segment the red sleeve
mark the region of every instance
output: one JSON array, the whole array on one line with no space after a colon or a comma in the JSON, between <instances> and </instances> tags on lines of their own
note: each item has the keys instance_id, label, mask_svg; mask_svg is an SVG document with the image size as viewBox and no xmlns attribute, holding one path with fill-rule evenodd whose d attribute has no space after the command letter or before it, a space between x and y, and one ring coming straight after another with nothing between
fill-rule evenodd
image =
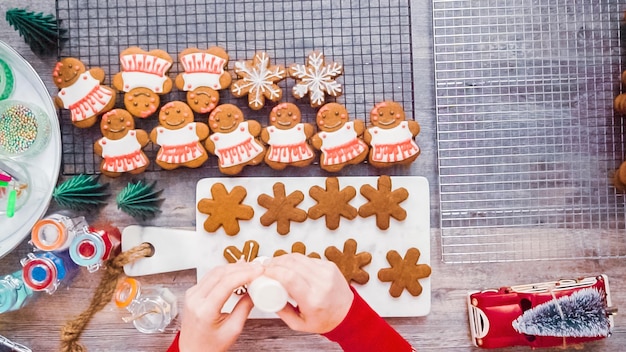
<instances>
[{"instance_id":1,"label":"red sleeve","mask_svg":"<svg viewBox=\"0 0 626 352\"><path fill-rule=\"evenodd\" d=\"M353 287L350 287L354 294L354 300L347 315L341 323L331 331L322 335L330 340L338 343L345 352L374 352L381 351L408 352L415 351L409 343L383 319L361 298Z\"/></svg>"},{"instance_id":2,"label":"red sleeve","mask_svg":"<svg viewBox=\"0 0 626 352\"><path fill-rule=\"evenodd\" d=\"M167 350L167 352L179 352L179 342L180 332L178 332L174 340L170 346Z\"/></svg>"}]
</instances>

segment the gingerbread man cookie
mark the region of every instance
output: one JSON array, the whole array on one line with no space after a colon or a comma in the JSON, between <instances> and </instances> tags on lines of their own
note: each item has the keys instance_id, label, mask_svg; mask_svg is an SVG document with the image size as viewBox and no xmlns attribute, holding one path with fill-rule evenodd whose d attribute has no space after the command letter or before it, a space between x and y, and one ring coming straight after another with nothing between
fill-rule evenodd
<instances>
[{"instance_id":1,"label":"gingerbread man cookie","mask_svg":"<svg viewBox=\"0 0 626 352\"><path fill-rule=\"evenodd\" d=\"M382 168L400 164L406 165L414 161L420 155L420 150L413 138L420 132L420 127L417 122L411 120L407 121L402 107L399 103L392 101L386 101L375 105L370 115L370 119L372 126L367 129L364 134L364 141L369 144L371 148L368 159L369 163L375 167Z\"/></svg>"},{"instance_id":2,"label":"gingerbread man cookie","mask_svg":"<svg viewBox=\"0 0 626 352\"><path fill-rule=\"evenodd\" d=\"M159 121L160 125L154 128L150 134L150 138L153 143L161 147L158 152L156 158L156 163L164 169L169 170L182 166L190 168L195 168L199 167L208 159L208 155L201 142L205 140L209 134L209 128L205 123L195 122L193 112L189 106L183 102L179 101L173 101L165 105L160 109L159 116Z\"/></svg>"},{"instance_id":3,"label":"gingerbread man cookie","mask_svg":"<svg viewBox=\"0 0 626 352\"><path fill-rule=\"evenodd\" d=\"M149 141L148 133L140 129L135 129L134 119L130 113L122 109L115 109L102 116L100 127L103 137L98 140L94 145L94 152L103 158L100 167L102 174L111 177L117 177L126 172L133 174L137 174L143 172L149 166L149 161L142 148L146 146Z\"/></svg>"},{"instance_id":4,"label":"gingerbread man cookie","mask_svg":"<svg viewBox=\"0 0 626 352\"><path fill-rule=\"evenodd\" d=\"M309 165L313 162L315 154L308 141L313 135L315 131L313 125L301 122L301 115L300 111L296 105L291 103L283 103L278 105L271 110L269 118L270 126L263 128L261 135L261 140L269 146L265 158L265 163L275 170L283 170L287 165L301 167Z\"/></svg>"},{"instance_id":5,"label":"gingerbread man cookie","mask_svg":"<svg viewBox=\"0 0 626 352\"><path fill-rule=\"evenodd\" d=\"M97 117L112 109L115 104L115 91L111 88L102 84L105 77L104 71L100 68L93 68L87 71L84 64L79 60L75 58L64 58L56 64L53 73L53 82L60 89L57 95L54 99L55 103L58 107L70 110L72 123L79 128L85 128L93 126L97 121Z\"/></svg>"},{"instance_id":6,"label":"gingerbread man cookie","mask_svg":"<svg viewBox=\"0 0 626 352\"><path fill-rule=\"evenodd\" d=\"M281 100L282 95L282 89L276 84L286 77L286 71L284 67L280 65L270 65L270 58L268 54L264 52L258 52L252 60L235 63L234 71L241 79L235 81L231 87L232 94L236 97L248 96L248 106L254 110L258 110L264 107L266 98L274 102Z\"/></svg>"},{"instance_id":7,"label":"gingerbread man cookie","mask_svg":"<svg viewBox=\"0 0 626 352\"><path fill-rule=\"evenodd\" d=\"M232 79L231 76L225 69L228 63L229 57L225 50L219 47L212 47L206 50L202 50L195 48L188 48L182 51L179 55L179 61L184 71L176 77L175 81L176 87L180 90L187 92L186 98L188 103L192 110L198 113L208 113L216 107L219 101L219 95L218 91L229 87Z\"/></svg>"},{"instance_id":8,"label":"gingerbread man cookie","mask_svg":"<svg viewBox=\"0 0 626 352\"><path fill-rule=\"evenodd\" d=\"M136 47L131 47L122 51L120 55L120 60L122 71L116 74L113 78L113 86L118 90L124 92L124 104L126 108L133 116L145 118L155 113L160 103L160 99L159 95L165 94L170 92L173 86L172 81L167 74L173 63L173 60L169 54L162 50L152 50L148 52Z\"/></svg>"},{"instance_id":9,"label":"gingerbread man cookie","mask_svg":"<svg viewBox=\"0 0 626 352\"><path fill-rule=\"evenodd\" d=\"M243 112L237 107L231 104L224 104L217 107L209 116L209 127L212 133L206 140L205 145L207 150L218 157L219 161L218 167L221 172L228 175L232 175L240 173L246 165L256 165L262 162L264 158L266 150L264 145L257 139L262 130L261 126L257 121L251 120L244 120Z\"/></svg>"},{"instance_id":10,"label":"gingerbread man cookie","mask_svg":"<svg viewBox=\"0 0 626 352\"><path fill-rule=\"evenodd\" d=\"M367 156L369 149L367 145L361 138L365 128L364 122L360 120L349 121L348 113L345 107L337 103L328 103L321 108L317 114L316 121L319 132L311 138L312 145L322 152L320 159L320 167L326 171L335 172L339 171L345 166L349 164L357 164L362 162Z\"/></svg>"}]
</instances>

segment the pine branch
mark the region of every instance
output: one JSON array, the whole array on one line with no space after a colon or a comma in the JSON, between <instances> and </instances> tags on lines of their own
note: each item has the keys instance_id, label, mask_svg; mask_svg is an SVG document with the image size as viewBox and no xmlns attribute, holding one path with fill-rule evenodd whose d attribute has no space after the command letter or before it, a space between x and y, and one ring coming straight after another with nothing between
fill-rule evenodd
<instances>
[{"instance_id":1,"label":"pine branch","mask_svg":"<svg viewBox=\"0 0 626 352\"><path fill-rule=\"evenodd\" d=\"M107 192L108 184L102 184L98 183L99 175L88 175L80 174L71 178L60 184L53 190L52 197L58 205L64 208L81 211L89 210L106 203L106 199L111 195Z\"/></svg>"},{"instance_id":2,"label":"pine branch","mask_svg":"<svg viewBox=\"0 0 626 352\"><path fill-rule=\"evenodd\" d=\"M160 206L163 200L159 196L163 190L154 190L154 188L156 181L151 184L147 184L141 180L131 182L120 192L116 198L118 208L133 217L138 218L145 219L154 217L160 210Z\"/></svg>"},{"instance_id":3,"label":"pine branch","mask_svg":"<svg viewBox=\"0 0 626 352\"><path fill-rule=\"evenodd\" d=\"M22 36L33 52L39 55L55 55L58 48L61 43L67 40L65 36L66 30L59 27L57 19L52 14L48 14L31 12L21 9L14 8L8 10L5 17L9 24Z\"/></svg>"}]
</instances>

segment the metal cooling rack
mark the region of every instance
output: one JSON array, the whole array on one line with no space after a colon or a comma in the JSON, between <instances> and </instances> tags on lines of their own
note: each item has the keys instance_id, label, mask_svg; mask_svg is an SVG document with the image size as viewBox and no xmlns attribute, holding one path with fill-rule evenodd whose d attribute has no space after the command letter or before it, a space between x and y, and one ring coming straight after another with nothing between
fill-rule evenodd
<instances>
[{"instance_id":1,"label":"metal cooling rack","mask_svg":"<svg viewBox=\"0 0 626 352\"><path fill-rule=\"evenodd\" d=\"M609 179L624 157L624 119L613 114L612 101L619 90L619 75L623 71L620 44L620 23L626 6L622 0L433 0L433 19L436 101L441 202L442 254L444 262L483 262L552 259L621 257L626 255L625 221L624 196L615 192Z\"/></svg>"},{"instance_id":2,"label":"metal cooling rack","mask_svg":"<svg viewBox=\"0 0 626 352\"><path fill-rule=\"evenodd\" d=\"M345 105L353 118L366 119L375 103L384 99L395 100L402 103L408 116L413 116L413 99L410 0L377 0L371 1L343 0L285 1L233 0L210 1L124 0L57 0L57 16L68 31L69 40L60 51L60 57L77 57L89 67L102 67L107 75L105 84L111 85L111 77L119 71L119 52L130 46L140 46L146 50L164 49L176 60L179 52L188 47L206 48L217 45L226 49L230 57L229 69L235 61L251 59L255 51L267 51L273 62L285 65L305 62L306 56L312 50L321 50L329 61L341 62L344 66L344 73L339 80L343 84L344 94L336 100ZM93 154L92 145L101 135L97 125L87 130L75 128L70 122L68 111L61 111L63 146L63 175L98 173L100 159ZM243 109L246 118L258 120L262 125L266 125L270 107L254 113L247 108L246 99L233 98L229 91L221 91L220 103L234 103ZM315 110L309 107L308 100L297 101L291 94L292 79L282 81L283 101L295 102L301 109L304 122L315 123ZM157 125L156 118L152 117L145 120L137 119L137 127L149 131ZM172 100L184 100L184 94L175 90L162 98L162 104ZM215 158L210 158L203 168L212 169L202 175L218 174ZM169 74L173 79L180 70L176 61ZM153 160L157 150L147 149L148 157ZM203 121L207 117L197 116L197 121ZM118 107L124 106L118 96ZM159 170L154 164L152 171Z\"/></svg>"}]
</instances>

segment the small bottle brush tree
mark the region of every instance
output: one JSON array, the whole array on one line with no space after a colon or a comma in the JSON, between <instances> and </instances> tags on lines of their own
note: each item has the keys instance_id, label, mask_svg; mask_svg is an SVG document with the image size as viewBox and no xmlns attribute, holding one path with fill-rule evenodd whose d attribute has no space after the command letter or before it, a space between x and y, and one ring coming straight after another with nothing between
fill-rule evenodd
<instances>
[{"instance_id":1,"label":"small bottle brush tree","mask_svg":"<svg viewBox=\"0 0 626 352\"><path fill-rule=\"evenodd\" d=\"M60 43L66 40L65 36L66 30L60 28L56 17L51 14L45 14L41 12L37 13L23 9L12 8L8 10L5 17L8 22L24 39L34 53L38 55L56 55Z\"/></svg>"},{"instance_id":2,"label":"small bottle brush tree","mask_svg":"<svg viewBox=\"0 0 626 352\"><path fill-rule=\"evenodd\" d=\"M512 323L515 330L520 333L537 336L570 337L591 337L608 336L610 332L610 323L606 305L605 293L593 288L584 288L570 295L546 302L526 311Z\"/></svg>"}]
</instances>

